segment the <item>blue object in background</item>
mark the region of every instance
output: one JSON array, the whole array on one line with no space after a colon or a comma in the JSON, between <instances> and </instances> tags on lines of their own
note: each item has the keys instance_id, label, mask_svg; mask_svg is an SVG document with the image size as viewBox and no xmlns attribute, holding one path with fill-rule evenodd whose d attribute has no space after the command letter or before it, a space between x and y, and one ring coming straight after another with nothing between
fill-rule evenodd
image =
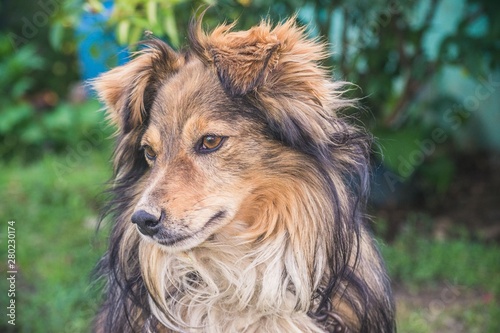
<instances>
[{"instance_id":1,"label":"blue object in background","mask_svg":"<svg viewBox=\"0 0 500 333\"><path fill-rule=\"evenodd\" d=\"M111 68L125 63L128 59L129 55L127 48L120 47L117 43L113 31L108 27L106 23L111 15L113 7L113 1L103 1L104 10L99 13L83 12L79 25L76 27L77 47L78 58L80 69L81 79L85 81L96 77L101 73L105 72Z\"/></svg>"}]
</instances>

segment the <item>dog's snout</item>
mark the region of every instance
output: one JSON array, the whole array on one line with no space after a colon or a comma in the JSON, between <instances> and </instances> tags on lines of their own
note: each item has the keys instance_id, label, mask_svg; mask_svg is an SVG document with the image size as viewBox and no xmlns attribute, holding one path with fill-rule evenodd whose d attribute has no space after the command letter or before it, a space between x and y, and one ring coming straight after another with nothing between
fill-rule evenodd
<instances>
[{"instance_id":1,"label":"dog's snout","mask_svg":"<svg viewBox=\"0 0 500 333\"><path fill-rule=\"evenodd\" d=\"M151 214L144 210L138 210L132 215L131 219L133 223L137 225L140 232L145 235L152 236L156 234L160 228L160 222L161 218Z\"/></svg>"}]
</instances>

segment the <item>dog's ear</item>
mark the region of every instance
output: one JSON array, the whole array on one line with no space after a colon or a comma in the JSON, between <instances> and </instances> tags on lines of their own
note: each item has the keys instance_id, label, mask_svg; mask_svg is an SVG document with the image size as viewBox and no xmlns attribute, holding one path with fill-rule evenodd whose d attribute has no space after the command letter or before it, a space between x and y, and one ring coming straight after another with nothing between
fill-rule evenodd
<instances>
[{"instance_id":1,"label":"dog's ear","mask_svg":"<svg viewBox=\"0 0 500 333\"><path fill-rule=\"evenodd\" d=\"M226 91L232 95L244 95L265 83L268 74L278 65L280 42L274 34L269 33L269 26L264 23L247 31L230 32L234 25L223 25L218 27L208 36L202 32L200 21L194 21L190 30L191 47L206 61L214 65L221 83Z\"/></svg>"},{"instance_id":2,"label":"dog's ear","mask_svg":"<svg viewBox=\"0 0 500 333\"><path fill-rule=\"evenodd\" d=\"M117 126L123 133L127 133L142 124L149 115L150 108L160 84L179 68L181 64L181 60L178 54L165 43L157 39L153 39L142 43L145 47L134 59L127 63L101 75L90 83L106 107L110 121Z\"/></svg>"},{"instance_id":3,"label":"dog's ear","mask_svg":"<svg viewBox=\"0 0 500 333\"><path fill-rule=\"evenodd\" d=\"M249 31L244 43L239 42L236 38L228 38L227 43L218 43L211 51L219 78L226 90L229 91L234 95L243 95L262 84L266 80L267 76L275 67L278 61L279 48L280 44L276 37L271 35L263 36L259 34L258 27Z\"/></svg>"}]
</instances>

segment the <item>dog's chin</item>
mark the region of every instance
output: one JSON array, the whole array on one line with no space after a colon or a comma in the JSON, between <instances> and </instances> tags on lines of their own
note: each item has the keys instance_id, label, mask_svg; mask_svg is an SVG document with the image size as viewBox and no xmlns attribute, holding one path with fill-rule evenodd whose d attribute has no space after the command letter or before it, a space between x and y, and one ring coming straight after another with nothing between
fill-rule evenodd
<instances>
[{"instance_id":1,"label":"dog's chin","mask_svg":"<svg viewBox=\"0 0 500 333\"><path fill-rule=\"evenodd\" d=\"M198 246L207 240L210 239L215 232L225 225L228 220L227 216L228 214L224 211L219 211L208 220L201 229L193 232L173 232L167 228L162 226L158 232L158 233L152 236L142 232L137 225L137 231L141 236L142 239L148 242L152 242L168 252L181 251L185 251Z\"/></svg>"}]
</instances>

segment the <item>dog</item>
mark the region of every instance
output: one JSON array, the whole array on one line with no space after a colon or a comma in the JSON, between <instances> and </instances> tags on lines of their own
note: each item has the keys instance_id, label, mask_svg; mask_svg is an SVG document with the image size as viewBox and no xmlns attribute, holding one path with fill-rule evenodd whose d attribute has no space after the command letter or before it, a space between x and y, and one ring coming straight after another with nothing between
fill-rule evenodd
<instances>
[{"instance_id":1,"label":"dog","mask_svg":"<svg viewBox=\"0 0 500 333\"><path fill-rule=\"evenodd\" d=\"M235 31L234 24L224 24L206 33L199 18L193 20L189 29L189 46L182 51L175 51L159 39L151 38L130 62L101 75L93 83L112 123L117 127L113 178L108 213L113 219L109 248L99 264L98 272L106 281L105 299L94 321L94 332L249 332L280 333L303 332L395 332L394 306L389 279L375 243L367 228L364 210L369 180L370 136L339 113L342 109L355 105L355 101L344 98L347 83L331 81L329 71L320 64L328 55L325 44L309 37L293 18L274 25L265 20L247 31Z\"/></svg>"}]
</instances>

